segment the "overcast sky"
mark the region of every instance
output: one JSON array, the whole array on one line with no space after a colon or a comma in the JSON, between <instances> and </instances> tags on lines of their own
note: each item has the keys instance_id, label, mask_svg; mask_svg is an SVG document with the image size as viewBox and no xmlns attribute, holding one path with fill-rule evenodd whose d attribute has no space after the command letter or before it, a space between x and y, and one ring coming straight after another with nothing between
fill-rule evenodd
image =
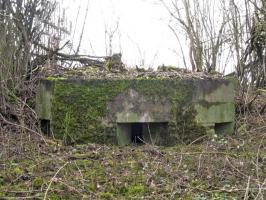
<instances>
[{"instance_id":1,"label":"overcast sky","mask_svg":"<svg viewBox=\"0 0 266 200\"><path fill-rule=\"evenodd\" d=\"M74 38L74 46L77 46L80 36L87 6L88 4L88 13L83 36L79 53L99 56L103 56L107 55L106 48L106 37L105 30L109 31L109 32L115 29L117 23L119 23L118 29L114 35L113 42L113 53L117 53L121 52L123 56L123 62L130 66L141 65L144 59L144 67L155 67L159 65L172 65L180 67L184 67L179 44L174 35L168 27L170 16L166 9L159 3L159 0L59 0L63 6L65 8L68 20L72 22L72 35L67 38L70 39ZM186 39L179 29L179 37L185 51L188 51L186 47L188 41ZM233 69L232 67L227 69L227 73L231 72ZM76 30L75 28L76 20L77 21Z\"/></svg>"},{"instance_id":2,"label":"overcast sky","mask_svg":"<svg viewBox=\"0 0 266 200\"><path fill-rule=\"evenodd\" d=\"M116 32L113 39L113 49L114 53L118 53L121 51L123 55L123 60L126 64L131 66L140 65L144 59L145 63L145 66L157 66L162 64L175 66L182 65L181 58L179 58L175 52L178 48L178 43L168 27L169 14L167 12L161 5L154 3L154 0L89 0L88 13L83 38L81 45L81 53L93 55L106 56L105 29L110 30L114 30L118 21L119 23L118 29ZM66 10L68 19L72 21L72 35L75 25L76 17L79 12L74 44L78 43L88 0L63 0L62 3Z\"/></svg>"}]
</instances>

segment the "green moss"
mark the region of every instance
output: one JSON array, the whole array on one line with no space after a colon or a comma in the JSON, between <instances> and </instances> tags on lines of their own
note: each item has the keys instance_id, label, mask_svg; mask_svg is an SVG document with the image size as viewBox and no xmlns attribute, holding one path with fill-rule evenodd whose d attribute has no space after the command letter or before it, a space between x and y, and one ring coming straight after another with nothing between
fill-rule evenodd
<instances>
[{"instance_id":1,"label":"green moss","mask_svg":"<svg viewBox=\"0 0 266 200\"><path fill-rule=\"evenodd\" d=\"M14 170L14 172L17 176L18 175L22 174L22 170L18 167L17 166Z\"/></svg>"},{"instance_id":2,"label":"green moss","mask_svg":"<svg viewBox=\"0 0 266 200\"><path fill-rule=\"evenodd\" d=\"M49 194L48 197L48 199L53 200L61 200L62 199L59 195L55 194Z\"/></svg>"},{"instance_id":3,"label":"green moss","mask_svg":"<svg viewBox=\"0 0 266 200\"><path fill-rule=\"evenodd\" d=\"M113 194L108 192L103 192L99 194L100 199L112 199L113 198Z\"/></svg>"},{"instance_id":4,"label":"green moss","mask_svg":"<svg viewBox=\"0 0 266 200\"><path fill-rule=\"evenodd\" d=\"M0 173L0 187L4 185L5 183L4 178Z\"/></svg>"},{"instance_id":5,"label":"green moss","mask_svg":"<svg viewBox=\"0 0 266 200\"><path fill-rule=\"evenodd\" d=\"M172 117L169 123L169 134L166 138L167 138L163 145L173 145L179 142L189 143L189 142L193 141L206 133L206 129L200 125L196 121L196 117L197 113L195 109L194 105L191 101L193 94L195 82L199 80L191 80L169 79L154 79L146 80L142 79L135 82L135 87L138 92L145 95L148 99L156 101L160 100L161 98L165 98L169 99L172 103L172 111L171 109Z\"/></svg>"},{"instance_id":6,"label":"green moss","mask_svg":"<svg viewBox=\"0 0 266 200\"><path fill-rule=\"evenodd\" d=\"M67 78L62 77L58 77L48 76L50 77L46 77L45 80L54 81L60 80L64 80Z\"/></svg>"},{"instance_id":7,"label":"green moss","mask_svg":"<svg viewBox=\"0 0 266 200\"><path fill-rule=\"evenodd\" d=\"M2 198L6 195L5 194L0 191L0 198ZM0 187L0 189L1 189L1 188Z\"/></svg>"},{"instance_id":8,"label":"green moss","mask_svg":"<svg viewBox=\"0 0 266 200\"><path fill-rule=\"evenodd\" d=\"M87 187L85 188L87 192L94 192L96 189L96 187L94 183L89 183L85 186Z\"/></svg>"},{"instance_id":9,"label":"green moss","mask_svg":"<svg viewBox=\"0 0 266 200\"><path fill-rule=\"evenodd\" d=\"M142 185L133 185L129 187L128 190L128 195L131 197L136 197L136 196L140 197L144 195L145 189L144 191L144 186Z\"/></svg>"},{"instance_id":10,"label":"green moss","mask_svg":"<svg viewBox=\"0 0 266 200\"><path fill-rule=\"evenodd\" d=\"M35 177L32 183L32 186L35 188L40 188L42 186L43 182L42 178L40 177Z\"/></svg>"},{"instance_id":11,"label":"green moss","mask_svg":"<svg viewBox=\"0 0 266 200\"><path fill-rule=\"evenodd\" d=\"M75 81L69 82L56 80L58 81L54 81L54 89L52 115L53 116L52 125L55 136L64 140L67 144L75 142L80 143L88 142L99 143L106 143L113 138L115 134L107 136L106 131L107 127L102 124L102 119L107 112L107 102L117 95L122 92L128 87L129 83L128 81L103 81L95 80L79 82Z\"/></svg>"},{"instance_id":12,"label":"green moss","mask_svg":"<svg viewBox=\"0 0 266 200\"><path fill-rule=\"evenodd\" d=\"M103 124L103 118L108 114L107 104L116 96L124 92L129 88L133 89L143 96L148 100L156 102L160 102L161 99L165 99L172 103L172 115L169 124L169 133L166 137L165 144L174 144L180 140L185 142L192 141L205 133L204 128L198 125L195 120L196 112L191 101L193 89L193 80L166 79L152 78L147 79L121 80L70 80L50 79L53 83L52 114L52 127L54 135L58 138L64 140L65 144L80 143L110 143L114 144L116 141L116 133L115 124Z\"/></svg>"}]
</instances>

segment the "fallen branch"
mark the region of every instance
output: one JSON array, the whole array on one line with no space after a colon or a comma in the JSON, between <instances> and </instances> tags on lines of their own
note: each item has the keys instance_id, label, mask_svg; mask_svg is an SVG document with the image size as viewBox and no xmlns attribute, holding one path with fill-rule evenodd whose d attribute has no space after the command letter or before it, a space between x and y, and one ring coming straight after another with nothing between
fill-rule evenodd
<instances>
[{"instance_id":1,"label":"fallen branch","mask_svg":"<svg viewBox=\"0 0 266 200\"><path fill-rule=\"evenodd\" d=\"M41 44L37 43L36 45L43 49L47 52L47 55L37 55L36 60L33 65L36 65L32 68L36 67L46 61L53 58L53 59L63 61L72 61L79 62L82 64L93 66L102 67L104 66L104 61L99 60L107 58L103 56L102 57L98 56L82 55L72 54L68 54L62 53L59 51L63 48L58 48L54 50L47 47Z\"/></svg>"},{"instance_id":2,"label":"fallen branch","mask_svg":"<svg viewBox=\"0 0 266 200\"><path fill-rule=\"evenodd\" d=\"M15 126L25 129L28 131L33 133L39 136L43 140L46 145L47 145L47 143L45 139L42 134L39 133L27 127L14 123L11 122L5 119L3 115L0 113L0 116L4 123Z\"/></svg>"}]
</instances>

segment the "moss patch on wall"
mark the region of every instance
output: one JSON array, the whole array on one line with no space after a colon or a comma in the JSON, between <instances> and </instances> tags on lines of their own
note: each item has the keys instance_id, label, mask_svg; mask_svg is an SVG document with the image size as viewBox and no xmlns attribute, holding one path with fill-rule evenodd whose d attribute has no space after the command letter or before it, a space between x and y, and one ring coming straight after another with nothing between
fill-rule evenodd
<instances>
[{"instance_id":1,"label":"moss patch on wall","mask_svg":"<svg viewBox=\"0 0 266 200\"><path fill-rule=\"evenodd\" d=\"M106 106L107 101L111 100L115 96L124 91L128 86L128 81L106 81L100 80L80 81L72 80L74 81L54 80L54 91L52 101L53 106L52 109L52 128L55 135L57 137L64 140L67 144L75 142L80 143L92 142L97 143L108 143L115 139L113 135L106 132L111 129L102 124L102 118L107 111Z\"/></svg>"},{"instance_id":2,"label":"moss patch on wall","mask_svg":"<svg viewBox=\"0 0 266 200\"><path fill-rule=\"evenodd\" d=\"M109 111L107 105L113 98L129 89L129 88L144 96L149 101L160 102L160 98L167 98L171 103L171 119L169 123L168 131L163 139L164 141L160 144L171 145L181 142L187 143L192 141L205 133L205 128L196 123L195 117L197 113L191 100L194 84L194 80L163 79L152 79L115 80L65 80L55 79L51 80L54 86L52 101L52 119L51 124L53 132L56 138L63 139L66 144L73 143L85 143L89 142L96 143L116 143L116 121L115 116L107 122L103 120Z\"/></svg>"},{"instance_id":3,"label":"moss patch on wall","mask_svg":"<svg viewBox=\"0 0 266 200\"><path fill-rule=\"evenodd\" d=\"M169 122L168 133L164 137L160 143L164 145L173 145L177 143L188 143L193 141L206 133L206 129L195 121L197 113L194 106L194 104L192 101L192 97L195 85L196 85L197 79L193 80L193 79L186 80L176 79L152 79L148 80L147 79L143 80L136 80L135 85L136 91L145 95L149 99L156 101L160 101L161 98L167 98L172 102L171 109L171 119Z\"/></svg>"}]
</instances>

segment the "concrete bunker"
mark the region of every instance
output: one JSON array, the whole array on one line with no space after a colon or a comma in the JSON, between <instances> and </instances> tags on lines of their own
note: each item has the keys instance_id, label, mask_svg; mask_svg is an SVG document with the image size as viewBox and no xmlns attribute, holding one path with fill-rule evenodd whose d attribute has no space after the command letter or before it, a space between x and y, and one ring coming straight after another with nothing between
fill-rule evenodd
<instances>
[{"instance_id":1,"label":"concrete bunker","mask_svg":"<svg viewBox=\"0 0 266 200\"><path fill-rule=\"evenodd\" d=\"M99 76L93 77L74 77L62 78L52 77L46 78L40 81L36 102L36 110L43 128L43 132L52 133L55 138L62 139L70 139L69 143L99 143L125 145L135 143L139 144L144 143L151 143L157 145L171 146L181 142L191 142L205 134L215 133L220 134L232 134L234 130L235 116L235 105L234 101L235 85L235 79L227 79L220 77L213 77L203 78L199 76L185 75L181 77L178 73L169 74L165 77L162 72L148 73L140 79L138 74L130 75L126 75L109 78Z\"/></svg>"}]
</instances>

